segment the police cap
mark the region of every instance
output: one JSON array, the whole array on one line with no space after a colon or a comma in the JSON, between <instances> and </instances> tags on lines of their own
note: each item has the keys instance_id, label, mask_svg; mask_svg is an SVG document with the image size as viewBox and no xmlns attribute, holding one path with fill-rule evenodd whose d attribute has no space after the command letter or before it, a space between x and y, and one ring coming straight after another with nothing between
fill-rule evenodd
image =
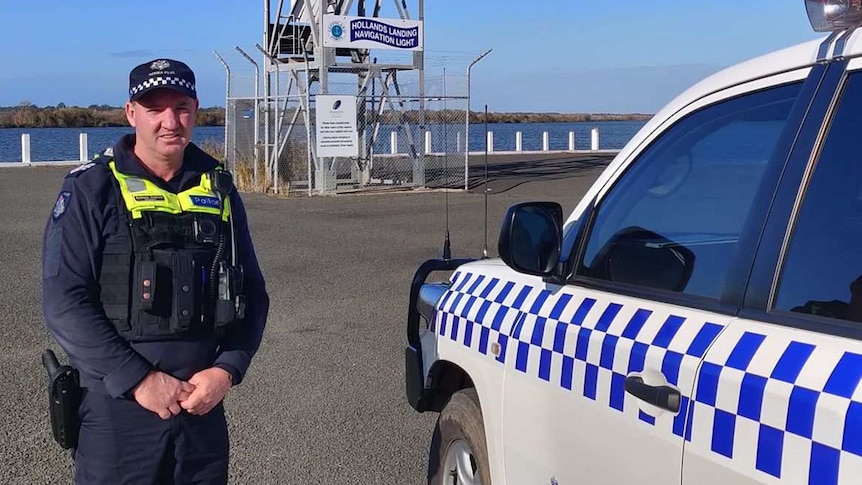
<instances>
[{"instance_id":1,"label":"police cap","mask_svg":"<svg viewBox=\"0 0 862 485\"><path fill-rule=\"evenodd\" d=\"M197 98L195 86L195 75L188 65L179 61L168 59L156 59L137 66L130 72L129 81L129 98L131 102L140 98L146 93L155 89L170 89L195 99Z\"/></svg>"}]
</instances>

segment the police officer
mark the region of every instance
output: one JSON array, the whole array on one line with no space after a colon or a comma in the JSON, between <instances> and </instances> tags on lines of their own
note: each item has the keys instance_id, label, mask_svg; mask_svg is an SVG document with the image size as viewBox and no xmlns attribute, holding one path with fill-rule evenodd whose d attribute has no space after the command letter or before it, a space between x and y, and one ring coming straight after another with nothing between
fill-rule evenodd
<instances>
[{"instance_id":1,"label":"police officer","mask_svg":"<svg viewBox=\"0 0 862 485\"><path fill-rule=\"evenodd\" d=\"M134 131L94 159L67 174L45 229L43 245L43 303L46 325L81 375L80 434L74 454L76 484L112 484L227 483L228 468L228 436L222 400L230 388L240 383L261 341L270 303L249 233L243 204L227 173L222 171L217 161L190 142L198 107L194 73L184 62L159 58L131 70L126 116Z\"/></svg>"}]
</instances>

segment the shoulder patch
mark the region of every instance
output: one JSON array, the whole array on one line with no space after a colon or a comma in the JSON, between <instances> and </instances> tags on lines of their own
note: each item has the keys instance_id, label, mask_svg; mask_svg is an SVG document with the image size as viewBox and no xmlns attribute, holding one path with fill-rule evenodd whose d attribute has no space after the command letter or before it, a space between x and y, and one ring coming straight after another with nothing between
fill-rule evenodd
<instances>
[{"instance_id":1,"label":"shoulder patch","mask_svg":"<svg viewBox=\"0 0 862 485\"><path fill-rule=\"evenodd\" d=\"M67 179L73 179L81 177L84 173L91 173L102 172L97 169L94 170L95 167L101 166L107 169L107 163L111 159L106 159L97 155L90 161L74 168L64 177Z\"/></svg>"},{"instance_id":2,"label":"shoulder patch","mask_svg":"<svg viewBox=\"0 0 862 485\"><path fill-rule=\"evenodd\" d=\"M75 168L68 173L67 176L75 176L86 171L95 166L98 162L89 162Z\"/></svg>"},{"instance_id":3,"label":"shoulder patch","mask_svg":"<svg viewBox=\"0 0 862 485\"><path fill-rule=\"evenodd\" d=\"M68 191L64 191L59 194L52 212L52 217L54 221L58 221L64 214L69 205L72 195L72 193Z\"/></svg>"}]
</instances>

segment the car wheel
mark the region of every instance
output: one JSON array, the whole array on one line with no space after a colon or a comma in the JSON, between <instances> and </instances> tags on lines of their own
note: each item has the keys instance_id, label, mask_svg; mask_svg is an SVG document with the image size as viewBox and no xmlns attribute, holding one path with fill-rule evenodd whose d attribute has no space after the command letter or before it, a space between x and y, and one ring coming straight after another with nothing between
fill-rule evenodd
<instances>
[{"instance_id":1,"label":"car wheel","mask_svg":"<svg viewBox=\"0 0 862 485\"><path fill-rule=\"evenodd\" d=\"M429 455L428 480L429 485L490 485L490 479L487 447L482 414L476 390L471 388L456 392L439 415L433 436Z\"/></svg>"}]
</instances>

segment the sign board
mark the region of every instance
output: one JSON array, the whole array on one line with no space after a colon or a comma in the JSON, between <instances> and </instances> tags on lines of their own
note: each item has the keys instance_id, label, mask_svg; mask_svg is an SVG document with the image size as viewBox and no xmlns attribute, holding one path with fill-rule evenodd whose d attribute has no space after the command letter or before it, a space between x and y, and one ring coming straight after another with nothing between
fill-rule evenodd
<instances>
[{"instance_id":1,"label":"sign board","mask_svg":"<svg viewBox=\"0 0 862 485\"><path fill-rule=\"evenodd\" d=\"M406 51L423 51L423 21L331 15L324 15L323 20L324 29L323 42L324 47L401 50Z\"/></svg>"},{"instance_id":2,"label":"sign board","mask_svg":"<svg viewBox=\"0 0 862 485\"><path fill-rule=\"evenodd\" d=\"M359 156L357 120L357 100L356 96L331 95L316 95L316 145L318 157L355 157Z\"/></svg>"}]
</instances>

